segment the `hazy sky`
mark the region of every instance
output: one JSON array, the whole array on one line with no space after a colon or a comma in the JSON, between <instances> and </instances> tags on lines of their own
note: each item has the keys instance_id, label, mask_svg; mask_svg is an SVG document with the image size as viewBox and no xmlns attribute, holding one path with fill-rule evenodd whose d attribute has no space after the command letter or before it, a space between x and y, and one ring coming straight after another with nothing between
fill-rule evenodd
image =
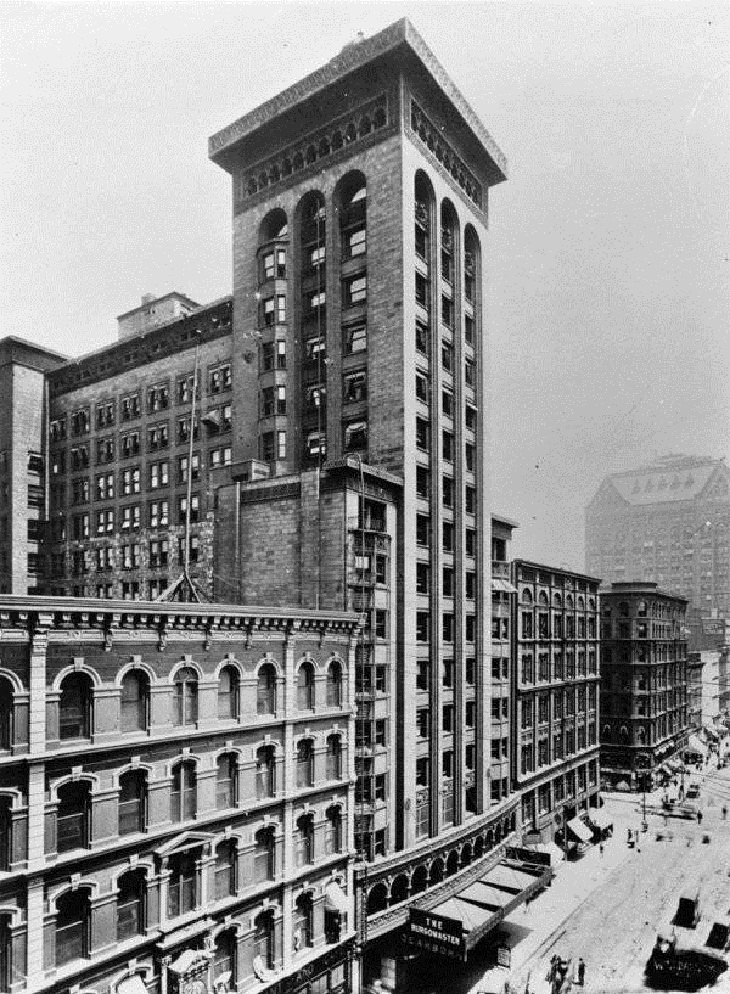
<instances>
[{"instance_id":1,"label":"hazy sky","mask_svg":"<svg viewBox=\"0 0 730 994\"><path fill-rule=\"evenodd\" d=\"M138 304L141 293L181 290L202 303L231 292L230 190L228 176L207 160L206 137L333 57L359 30L370 35L400 16L409 16L509 158L510 178L491 193L489 260L493 384L491 460L495 509L521 522L515 552L544 561L583 566L583 508L606 471L632 467L666 451L727 456L730 444L730 4L664 3L286 3L0 4L1 192L2 334L15 334L74 356L115 339L116 315Z\"/></svg>"}]
</instances>

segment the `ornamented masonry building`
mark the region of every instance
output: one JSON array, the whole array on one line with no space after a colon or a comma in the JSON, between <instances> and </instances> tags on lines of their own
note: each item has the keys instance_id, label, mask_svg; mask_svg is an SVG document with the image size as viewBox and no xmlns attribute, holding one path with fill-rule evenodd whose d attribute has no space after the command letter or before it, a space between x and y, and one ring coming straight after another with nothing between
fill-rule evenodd
<instances>
[{"instance_id":1,"label":"ornamented masonry building","mask_svg":"<svg viewBox=\"0 0 730 994\"><path fill-rule=\"evenodd\" d=\"M182 994L187 991L268 989L300 991L309 979L322 992L351 990L354 803L354 654L358 623L352 615L232 607L3 596L0 602L0 989L4 991L93 991L97 994Z\"/></svg>"},{"instance_id":2,"label":"ornamented masonry building","mask_svg":"<svg viewBox=\"0 0 730 994\"><path fill-rule=\"evenodd\" d=\"M686 745L690 726L687 673L686 600L659 589L655 582L612 583L601 595L601 693L600 712L601 772L605 784L611 788L623 781L634 789L650 788L655 767Z\"/></svg>"},{"instance_id":3,"label":"ornamented masonry building","mask_svg":"<svg viewBox=\"0 0 730 994\"><path fill-rule=\"evenodd\" d=\"M517 592L514 625L514 732L516 744L513 755L514 782L521 795L522 828L539 832L545 842L554 840L557 828L564 842L566 827L585 809L599 805L599 773L598 713L600 669L599 614L599 579L522 560L512 562L512 579Z\"/></svg>"},{"instance_id":4,"label":"ornamented masonry building","mask_svg":"<svg viewBox=\"0 0 730 994\"><path fill-rule=\"evenodd\" d=\"M518 826L518 797L512 786L513 690L511 673L494 672L492 655L511 657L510 617L515 602L506 550L513 523L490 517L486 424L488 346L484 277L488 260L488 190L505 178L505 158L416 31L404 20L344 50L326 66L210 138L210 157L232 176L234 296L200 308L181 293L150 300L119 318L119 342L74 362L48 356L47 389L38 380L37 441L17 439L24 469L13 478L14 515L43 540L32 585L58 595L122 599L127 604L93 602L88 617L143 618L111 626L149 633L168 608L127 603L157 595L182 569L187 474L192 474L192 572L198 584L222 602L274 604L248 625L252 640L270 614L339 617L354 610L366 619L346 661L358 715L344 747L354 779L353 843L367 865L357 871L358 941L374 952L365 972L389 977L388 951L379 959L377 938L406 923L411 903L430 909L499 857ZM241 727L200 726L205 747L195 771L182 752L190 735L176 730L157 694L184 701L187 676L174 677L184 654L211 717L221 657L203 662L187 647L163 665L151 650L130 650L115 670L140 655L163 726L159 756L144 751L156 737L140 733L139 770L149 767L149 783L179 784L180 805L191 796L187 778L217 769L218 755L244 738L246 763L260 747L258 711L242 711ZM95 813L96 794L119 791L119 769L130 765L129 751L88 753L86 739L57 777L71 777L64 796ZM300 876L287 862L280 869L293 890L279 891L281 934L260 955L285 971L300 961L288 917ZM303 727L289 705L274 717L279 736L314 736L314 762L336 719L318 708ZM249 824L253 808L243 801L234 815L216 815L212 841L190 843L200 866L214 859L220 826ZM115 875L86 890L70 872L69 915L115 892ZM77 650L96 696L115 700L118 678ZM52 621L47 639L102 639L94 624ZM44 482L45 516L31 507L30 445ZM124 851L149 863L149 880L173 871L137 840ZM2 550L30 564L30 548L15 523ZM238 989L245 990L255 969L236 933ZM188 453L195 354L200 372L192 465ZM7 925L12 930L39 919L30 898ZM258 891L246 892L245 936L258 918ZM67 919L75 942L97 943L98 932L79 931L79 917ZM200 950L211 915L192 925L190 947ZM235 645L243 688L255 664ZM315 827L341 796L328 786ZM586 747L587 783L575 805L591 803L590 750ZM180 877L180 901L200 898L188 877ZM26 593L20 567L5 582L10 592ZM327 663L322 646L310 649L317 674ZM48 682L50 724L61 682ZM165 843L179 856L176 828L165 828ZM41 962L35 945L31 984L39 983ZM61 804L47 779L43 804ZM318 901L324 885L302 870ZM57 914L56 890L41 914ZM54 970L55 954L48 952L42 969ZM196 621L188 636L205 643ZM294 816L282 828L285 849ZM175 957L174 941L157 951ZM30 817L41 818L36 793ZM46 861L57 842L48 836Z\"/></svg>"}]
</instances>

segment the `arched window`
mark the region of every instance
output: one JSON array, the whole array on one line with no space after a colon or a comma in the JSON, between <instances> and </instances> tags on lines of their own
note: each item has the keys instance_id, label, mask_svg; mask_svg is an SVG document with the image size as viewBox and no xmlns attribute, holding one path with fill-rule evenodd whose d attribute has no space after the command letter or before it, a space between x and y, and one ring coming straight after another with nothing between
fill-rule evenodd
<instances>
[{"instance_id":1,"label":"arched window","mask_svg":"<svg viewBox=\"0 0 730 994\"><path fill-rule=\"evenodd\" d=\"M293 918L293 945L295 951L313 946L313 902L310 894L304 894L297 897Z\"/></svg>"},{"instance_id":2,"label":"arched window","mask_svg":"<svg viewBox=\"0 0 730 994\"><path fill-rule=\"evenodd\" d=\"M299 668L297 675L297 701L299 710L314 710L314 668L312 664L308 662L304 662Z\"/></svg>"},{"instance_id":3,"label":"arched window","mask_svg":"<svg viewBox=\"0 0 730 994\"><path fill-rule=\"evenodd\" d=\"M313 863L314 859L314 831L313 816L310 814L303 814L298 819L296 825L295 850L296 866L301 867Z\"/></svg>"},{"instance_id":4,"label":"arched window","mask_svg":"<svg viewBox=\"0 0 730 994\"><path fill-rule=\"evenodd\" d=\"M12 830L11 799L6 796L0 796L0 871L9 871L12 859ZM0 917L0 924L2 920Z\"/></svg>"},{"instance_id":5,"label":"arched window","mask_svg":"<svg viewBox=\"0 0 730 994\"><path fill-rule=\"evenodd\" d=\"M336 780L341 779L342 775L341 748L341 740L339 735L331 735L327 738L326 761L326 776L328 780Z\"/></svg>"},{"instance_id":6,"label":"arched window","mask_svg":"<svg viewBox=\"0 0 730 994\"><path fill-rule=\"evenodd\" d=\"M194 851L188 851L174 854L170 857L169 864L170 875L168 885L168 918L173 918L193 911L197 905L198 883L197 878L197 859L201 853Z\"/></svg>"},{"instance_id":7,"label":"arched window","mask_svg":"<svg viewBox=\"0 0 730 994\"><path fill-rule=\"evenodd\" d=\"M175 675L175 717L174 724L179 725L191 725L197 723L198 709L198 684L196 671L189 667L181 667Z\"/></svg>"},{"instance_id":8,"label":"arched window","mask_svg":"<svg viewBox=\"0 0 730 994\"><path fill-rule=\"evenodd\" d=\"M276 672L274 666L269 663L265 663L260 668L258 672L257 683L257 714L271 714L275 713L276 705Z\"/></svg>"},{"instance_id":9,"label":"arched window","mask_svg":"<svg viewBox=\"0 0 730 994\"><path fill-rule=\"evenodd\" d=\"M74 781L64 785L58 789L57 828L57 853L67 852L79 848L85 848L88 844L88 818L90 805L89 786L86 781Z\"/></svg>"},{"instance_id":10,"label":"arched window","mask_svg":"<svg viewBox=\"0 0 730 994\"><path fill-rule=\"evenodd\" d=\"M523 588L521 599L523 603L528 604L533 604L533 599L531 591L527 588Z\"/></svg>"},{"instance_id":11,"label":"arched window","mask_svg":"<svg viewBox=\"0 0 730 994\"><path fill-rule=\"evenodd\" d=\"M342 822L341 811L338 806L333 806L327 809L326 815L324 844L325 854L330 855L341 852L342 848Z\"/></svg>"},{"instance_id":12,"label":"arched window","mask_svg":"<svg viewBox=\"0 0 730 994\"><path fill-rule=\"evenodd\" d=\"M257 799L263 799L275 796L275 755L273 746L264 746L257 749L256 762L256 775Z\"/></svg>"},{"instance_id":13,"label":"arched window","mask_svg":"<svg viewBox=\"0 0 730 994\"><path fill-rule=\"evenodd\" d=\"M217 759L216 806L219 811L235 807L237 802L236 794L237 772L237 757L235 753L226 753Z\"/></svg>"},{"instance_id":14,"label":"arched window","mask_svg":"<svg viewBox=\"0 0 730 994\"><path fill-rule=\"evenodd\" d=\"M119 779L120 792L119 803L118 832L120 836L144 831L145 823L146 779L145 773L140 770L133 770L122 774Z\"/></svg>"},{"instance_id":15,"label":"arched window","mask_svg":"<svg viewBox=\"0 0 730 994\"><path fill-rule=\"evenodd\" d=\"M297 787L301 788L308 787L313 785L313 776L314 772L313 765L314 752L311 740L301 740L297 746L297 762L296 766L297 780Z\"/></svg>"},{"instance_id":16,"label":"arched window","mask_svg":"<svg viewBox=\"0 0 730 994\"><path fill-rule=\"evenodd\" d=\"M196 773L195 764L191 762L180 762L173 769L173 779L171 795L171 821L180 822L194 818L196 814Z\"/></svg>"},{"instance_id":17,"label":"arched window","mask_svg":"<svg viewBox=\"0 0 730 994\"><path fill-rule=\"evenodd\" d=\"M147 729L149 720L149 681L146 673L140 670L131 670L123 676L121 691L121 731L130 732Z\"/></svg>"},{"instance_id":18,"label":"arched window","mask_svg":"<svg viewBox=\"0 0 730 994\"><path fill-rule=\"evenodd\" d=\"M254 864L254 882L259 883L275 879L275 837L273 828L268 827L257 831L255 839Z\"/></svg>"},{"instance_id":19,"label":"arched window","mask_svg":"<svg viewBox=\"0 0 730 994\"><path fill-rule=\"evenodd\" d=\"M0 676L0 749L5 750L10 749L12 740L13 691L13 687L10 681L6 678Z\"/></svg>"},{"instance_id":20,"label":"arched window","mask_svg":"<svg viewBox=\"0 0 730 994\"><path fill-rule=\"evenodd\" d=\"M340 213L340 229L343 261L365 256L367 248L366 215L367 192L365 177L361 172L355 172L343 178L339 193L339 197L342 207Z\"/></svg>"},{"instance_id":21,"label":"arched window","mask_svg":"<svg viewBox=\"0 0 730 994\"><path fill-rule=\"evenodd\" d=\"M145 926L145 878L142 870L132 870L122 875L118 881L117 914L117 941L123 941L143 933Z\"/></svg>"},{"instance_id":22,"label":"arched window","mask_svg":"<svg viewBox=\"0 0 730 994\"><path fill-rule=\"evenodd\" d=\"M342 703L342 669L338 660L332 660L327 668L326 681L326 702L328 707L340 707Z\"/></svg>"},{"instance_id":23,"label":"arched window","mask_svg":"<svg viewBox=\"0 0 730 994\"><path fill-rule=\"evenodd\" d=\"M218 844L216 849L215 868L215 896L218 900L233 896L236 892L236 844L234 840L224 840Z\"/></svg>"},{"instance_id":24,"label":"arched window","mask_svg":"<svg viewBox=\"0 0 730 994\"><path fill-rule=\"evenodd\" d=\"M60 737L61 741L89 737L91 726L91 701L92 687L90 678L85 673L74 673L64 678L61 684L61 692L59 710L59 723Z\"/></svg>"},{"instance_id":25,"label":"arched window","mask_svg":"<svg viewBox=\"0 0 730 994\"><path fill-rule=\"evenodd\" d=\"M273 912L265 911L257 916L255 920L254 945L254 970L257 959L264 969L273 970L275 963L275 936Z\"/></svg>"},{"instance_id":26,"label":"arched window","mask_svg":"<svg viewBox=\"0 0 730 994\"><path fill-rule=\"evenodd\" d=\"M226 929L218 934L215 939L213 959L213 986L216 991L219 985L225 985L225 990L236 990L236 964L235 960L236 946L236 938L234 929Z\"/></svg>"},{"instance_id":27,"label":"arched window","mask_svg":"<svg viewBox=\"0 0 730 994\"><path fill-rule=\"evenodd\" d=\"M218 717L222 719L238 718L239 712L239 677L238 672L234 667L226 666L220 671L218 690Z\"/></svg>"},{"instance_id":28,"label":"arched window","mask_svg":"<svg viewBox=\"0 0 730 994\"><path fill-rule=\"evenodd\" d=\"M59 967L89 955L89 933L90 909L88 891L84 889L77 889L61 895L56 903L55 966Z\"/></svg>"}]
</instances>

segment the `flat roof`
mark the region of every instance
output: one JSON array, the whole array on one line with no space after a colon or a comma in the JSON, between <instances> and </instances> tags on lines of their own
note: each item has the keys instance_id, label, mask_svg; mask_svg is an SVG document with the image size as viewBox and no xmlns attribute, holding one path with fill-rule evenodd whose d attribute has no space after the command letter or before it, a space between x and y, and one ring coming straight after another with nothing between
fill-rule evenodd
<instances>
[{"instance_id":1,"label":"flat roof","mask_svg":"<svg viewBox=\"0 0 730 994\"><path fill-rule=\"evenodd\" d=\"M446 97L496 167L493 182L499 182L507 178L507 159L469 104L418 32L407 18L402 18L376 34L345 46L340 53L323 66L212 135L208 140L209 157L223 167L225 153L274 118L301 105L327 88L342 82L345 77L377 60L404 50L410 52Z\"/></svg>"},{"instance_id":2,"label":"flat roof","mask_svg":"<svg viewBox=\"0 0 730 994\"><path fill-rule=\"evenodd\" d=\"M11 363L21 364L44 372L68 361L68 357L59 353L17 336L6 336L0 340L0 365Z\"/></svg>"},{"instance_id":3,"label":"flat roof","mask_svg":"<svg viewBox=\"0 0 730 994\"><path fill-rule=\"evenodd\" d=\"M551 572L576 577L596 583L600 585L603 581L602 578L589 575L567 567L557 566L532 561L520 558L513 559L515 565L527 566L529 568Z\"/></svg>"},{"instance_id":4,"label":"flat roof","mask_svg":"<svg viewBox=\"0 0 730 994\"><path fill-rule=\"evenodd\" d=\"M299 608L295 606L282 608L262 605L248 605L199 602L123 600L36 595L0 595L0 616L10 611L48 613L101 615L105 614L168 615L185 616L194 620L216 615L225 615L242 619L282 619L307 620L322 623L335 623L356 628L360 623L360 615L355 612L329 611Z\"/></svg>"},{"instance_id":5,"label":"flat roof","mask_svg":"<svg viewBox=\"0 0 730 994\"><path fill-rule=\"evenodd\" d=\"M195 309L199 309L202 305L194 301L186 295L177 291L170 291L170 292L141 303L135 307L117 316L117 321L122 319L140 311L148 308L155 304L171 299L179 300L189 305Z\"/></svg>"}]
</instances>

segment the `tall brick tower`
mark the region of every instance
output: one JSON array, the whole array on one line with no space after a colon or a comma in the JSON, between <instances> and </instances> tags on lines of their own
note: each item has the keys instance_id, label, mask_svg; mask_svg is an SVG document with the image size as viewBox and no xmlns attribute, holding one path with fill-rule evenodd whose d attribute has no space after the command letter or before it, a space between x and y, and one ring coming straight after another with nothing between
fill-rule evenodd
<instances>
[{"instance_id":1,"label":"tall brick tower","mask_svg":"<svg viewBox=\"0 0 730 994\"><path fill-rule=\"evenodd\" d=\"M234 272L234 484L219 491L219 596L230 599L232 583L242 599L362 610L367 620L355 670L359 721L357 846L364 857L394 859L441 838L472 847L489 820L514 825L514 800L509 793L509 757L490 758L491 689L489 668L491 603L490 468L485 444L488 358L484 275L488 268L487 190L506 178L503 155L411 24L403 19L372 37L347 46L327 65L211 137L209 156L232 176Z\"/></svg>"}]
</instances>

